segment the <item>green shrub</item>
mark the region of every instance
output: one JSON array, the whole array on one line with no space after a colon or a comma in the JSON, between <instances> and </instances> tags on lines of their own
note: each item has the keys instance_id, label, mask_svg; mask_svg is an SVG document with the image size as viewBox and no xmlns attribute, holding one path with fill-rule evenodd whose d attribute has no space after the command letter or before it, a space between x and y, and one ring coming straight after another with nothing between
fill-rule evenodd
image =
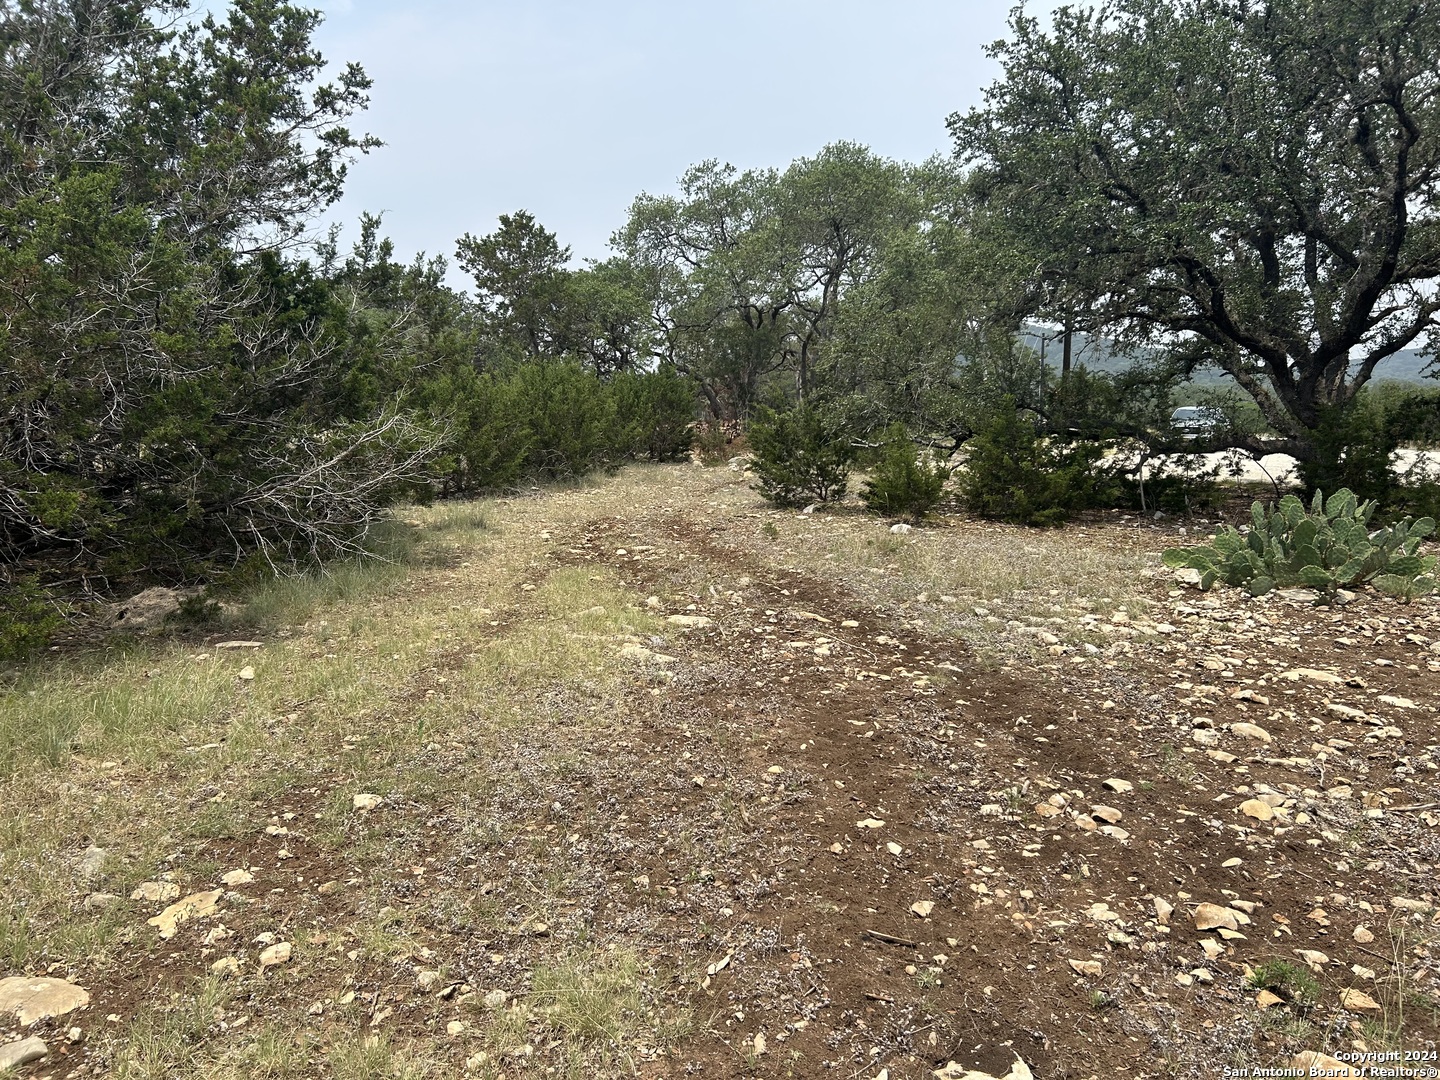
<instances>
[{"instance_id":1,"label":"green shrub","mask_svg":"<svg viewBox=\"0 0 1440 1080\"><path fill-rule=\"evenodd\" d=\"M523 432L527 449L523 468L529 478L563 479L581 476L595 468L612 464L622 455L617 448L623 441L618 432L615 401L599 377L581 367L578 363L545 360L519 365L508 378L508 418L518 422Z\"/></svg>"},{"instance_id":2,"label":"green shrub","mask_svg":"<svg viewBox=\"0 0 1440 1080\"><path fill-rule=\"evenodd\" d=\"M755 456L752 466L758 478L757 489L776 506L792 507L841 499L846 491L853 451L847 438L812 406L806 404L784 412L766 411L749 429L749 440Z\"/></svg>"},{"instance_id":3,"label":"green shrub","mask_svg":"<svg viewBox=\"0 0 1440 1080\"><path fill-rule=\"evenodd\" d=\"M1428 514L1440 499L1440 485L1414 469L1403 471L1396 468L1396 452L1403 448L1432 448L1440 442L1440 392L1391 383L1369 386L1344 408L1332 408L1321 415L1314 436L1314 454L1301 462L1298 470L1306 491L1350 489L1358 499L1377 501L1383 515Z\"/></svg>"},{"instance_id":4,"label":"green shrub","mask_svg":"<svg viewBox=\"0 0 1440 1080\"><path fill-rule=\"evenodd\" d=\"M520 418L511 413L511 387L507 380L492 373L481 374L467 365L425 388L436 399L431 411L449 428L444 457L437 464L445 496L508 487L520 479L528 450L528 435Z\"/></svg>"},{"instance_id":5,"label":"green shrub","mask_svg":"<svg viewBox=\"0 0 1440 1080\"><path fill-rule=\"evenodd\" d=\"M1342 488L1327 500L1317 491L1308 514L1299 497L1286 495L1274 510L1266 510L1259 501L1253 504L1251 529L1245 534L1227 526L1206 546L1167 550L1163 556L1166 566L1193 568L1200 573L1200 588L1208 590L1217 580L1260 596L1279 586L1305 586L1319 590L1322 600L1332 598L1337 588L1368 583L1382 591L1406 600L1434 591L1436 556L1419 556L1420 542L1436 530L1433 518L1404 519L1394 525L1372 531L1367 528L1378 504L1370 500L1360 505L1351 491Z\"/></svg>"},{"instance_id":6,"label":"green shrub","mask_svg":"<svg viewBox=\"0 0 1440 1080\"><path fill-rule=\"evenodd\" d=\"M54 604L49 601L34 579L26 577L6 584L0 590L0 664L23 660L46 645L62 620Z\"/></svg>"},{"instance_id":7,"label":"green shrub","mask_svg":"<svg viewBox=\"0 0 1440 1080\"><path fill-rule=\"evenodd\" d=\"M449 430L446 452L437 469L447 495L504 488L528 480L571 478L636 457L668 462L687 455L692 439L695 405L694 384L669 368L647 373L623 373L607 381L574 362L543 360L512 363L482 374L465 365L432 381L426 388L425 405Z\"/></svg>"},{"instance_id":8,"label":"green shrub","mask_svg":"<svg viewBox=\"0 0 1440 1080\"><path fill-rule=\"evenodd\" d=\"M1106 504L1146 512L1162 511L1188 515L1217 508L1224 500L1224 489L1220 481L1222 466L1209 464L1202 454L1176 454L1162 460L1152 457L1123 460L1119 454L1102 472L1108 483L1101 483L1102 493L1111 492L1114 498ZM1141 468L1148 470L1142 481Z\"/></svg>"},{"instance_id":9,"label":"green shrub","mask_svg":"<svg viewBox=\"0 0 1440 1080\"><path fill-rule=\"evenodd\" d=\"M1300 462L1298 472L1306 492L1350 490L1359 499L1387 505L1393 497L1396 478L1392 468L1392 456L1399 446L1399 434L1386 423L1385 410L1376 397L1360 397L1346 407L1327 410L1321 415L1313 436L1314 454Z\"/></svg>"},{"instance_id":10,"label":"green shrub","mask_svg":"<svg viewBox=\"0 0 1440 1080\"><path fill-rule=\"evenodd\" d=\"M939 500L950 471L938 451L920 457L902 425L896 425L887 432L873 475L864 485L861 498L872 512L892 516L904 515L920 522Z\"/></svg>"},{"instance_id":11,"label":"green shrub","mask_svg":"<svg viewBox=\"0 0 1440 1080\"><path fill-rule=\"evenodd\" d=\"M1063 523L1077 511L1095 503L1097 478L1094 467L1104 453L1098 444L1085 442L1066 444L1040 438L1033 424L1010 404L999 409L987 427L969 441L966 465L960 484L960 494L968 509L983 517L1033 526L1051 526Z\"/></svg>"},{"instance_id":12,"label":"green shrub","mask_svg":"<svg viewBox=\"0 0 1440 1080\"><path fill-rule=\"evenodd\" d=\"M688 455L694 439L697 399L695 382L681 375L672 367L665 366L653 372L623 373L614 377L608 387L615 400L617 422L620 428L621 450L626 456L660 462L682 460Z\"/></svg>"},{"instance_id":13,"label":"green shrub","mask_svg":"<svg viewBox=\"0 0 1440 1080\"><path fill-rule=\"evenodd\" d=\"M713 466L723 464L731 457L732 441L723 423L713 420L699 424L695 438L695 446L702 463L707 466Z\"/></svg>"},{"instance_id":14,"label":"green shrub","mask_svg":"<svg viewBox=\"0 0 1440 1080\"><path fill-rule=\"evenodd\" d=\"M1283 999L1300 1013L1306 1012L1319 1002L1321 991L1320 984L1309 971L1291 962L1283 960L1272 960L1257 965L1252 971L1248 979L1250 987L1255 990L1267 990Z\"/></svg>"}]
</instances>

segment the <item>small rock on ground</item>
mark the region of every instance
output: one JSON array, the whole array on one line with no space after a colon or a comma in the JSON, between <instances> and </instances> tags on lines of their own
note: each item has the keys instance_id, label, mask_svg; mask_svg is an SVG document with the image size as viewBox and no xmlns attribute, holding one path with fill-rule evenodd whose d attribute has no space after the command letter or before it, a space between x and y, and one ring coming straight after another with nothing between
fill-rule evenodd
<instances>
[{"instance_id":1,"label":"small rock on ground","mask_svg":"<svg viewBox=\"0 0 1440 1080\"><path fill-rule=\"evenodd\" d=\"M8 1071L48 1056L48 1047L38 1036L32 1036L21 1041L0 1046L0 1071Z\"/></svg>"}]
</instances>

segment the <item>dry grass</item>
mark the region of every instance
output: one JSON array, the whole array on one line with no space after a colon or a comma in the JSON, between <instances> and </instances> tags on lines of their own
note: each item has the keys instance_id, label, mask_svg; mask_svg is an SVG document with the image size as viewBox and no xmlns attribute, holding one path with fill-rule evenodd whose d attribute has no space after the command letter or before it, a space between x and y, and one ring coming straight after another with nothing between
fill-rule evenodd
<instances>
[{"instance_id":1,"label":"dry grass","mask_svg":"<svg viewBox=\"0 0 1440 1080\"><path fill-rule=\"evenodd\" d=\"M1139 528L1123 538L1113 529L1091 531L1081 524L1051 531L939 517L931 525L900 534L890 532L891 521L866 514L855 501L807 515L771 509L735 473L716 473L712 503L741 521L738 540L791 567L834 580L880 607L899 610L918 629L963 640L987 658L1022 658L1037 647L1033 631L1042 628L1073 645L1103 641L1079 622L1086 614L1107 617L1118 609L1141 616L1150 608L1143 589L1161 548L1176 538Z\"/></svg>"},{"instance_id":2,"label":"dry grass","mask_svg":"<svg viewBox=\"0 0 1440 1080\"><path fill-rule=\"evenodd\" d=\"M369 789L396 800L475 799L506 768L502 748L514 730L526 730L528 747L553 745L537 768L563 772L574 740L602 735L623 720L615 708L626 669L617 656L619 641L654 633L656 621L620 589L612 573L561 567L545 556L544 528L563 530L611 505L619 513L653 477L640 471L598 488L574 487L540 500L445 505L404 510L387 543L389 561L340 565L328 573L270 582L248 595L215 636L257 631L267 644L258 650L217 650L177 641L147 640L26 670L0 695L0 969L72 973L90 988L124 975L134 946L151 940L143 912L123 902L97 915L80 903L91 891L127 895L140 882L165 874L184 892L207 887L227 868L199 855L211 838L257 836L297 792L331 788L338 773L353 781L322 800L313 815L315 842L376 883L409 859L410 835L354 831L349 792ZM244 1009L228 1006L234 987L207 977L139 1009L118 1028L95 1029L90 1040L121 1077L312 1076L318 1059L334 1077L415 1077L454 1072L454 1048L412 1045L338 1013L306 1043L291 1026L264 1018L306 974L297 961L285 975L253 988ZM638 1006L634 963L614 958L590 971L579 961L552 969L585 974L584 995L568 998L558 977L532 1021L577 1048L563 1057L572 1073L626 1040L659 1043L670 1020ZM382 911L378 898L324 939L348 941L359 962L394 963L419 949L417 929ZM92 842L110 853L99 879L78 881L77 857ZM326 964L353 967L341 949L315 948ZM464 770L438 768L441 753L463 756Z\"/></svg>"}]
</instances>

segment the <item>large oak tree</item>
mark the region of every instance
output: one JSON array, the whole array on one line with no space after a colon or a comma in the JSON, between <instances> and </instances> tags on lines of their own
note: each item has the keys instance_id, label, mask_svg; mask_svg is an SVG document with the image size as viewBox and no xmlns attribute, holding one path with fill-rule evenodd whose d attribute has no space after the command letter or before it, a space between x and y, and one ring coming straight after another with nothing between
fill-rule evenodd
<instances>
[{"instance_id":1,"label":"large oak tree","mask_svg":"<svg viewBox=\"0 0 1440 1080\"><path fill-rule=\"evenodd\" d=\"M1003 236L1052 311L1084 312L1086 324L1132 341L1162 346L1182 373L1210 363L1233 375L1282 437L1279 447L1308 464L1335 448L1322 432L1344 414L1384 358L1428 340L1440 309L1440 6L1420 0L1116 0L1096 8L1063 7L1047 29L1017 8L1009 37L990 49L1005 71L980 108L949 118L958 157L969 163L995 233Z\"/></svg>"}]
</instances>

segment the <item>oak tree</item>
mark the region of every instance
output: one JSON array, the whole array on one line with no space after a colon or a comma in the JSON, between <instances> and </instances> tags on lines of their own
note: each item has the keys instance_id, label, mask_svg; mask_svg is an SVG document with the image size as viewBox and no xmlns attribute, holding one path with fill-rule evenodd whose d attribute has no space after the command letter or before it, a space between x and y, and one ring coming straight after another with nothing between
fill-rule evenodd
<instances>
[{"instance_id":1,"label":"oak tree","mask_svg":"<svg viewBox=\"0 0 1440 1080\"><path fill-rule=\"evenodd\" d=\"M1160 346L1182 374L1207 363L1228 372L1253 399L1282 439L1263 448L1290 452L1313 471L1342 449L1324 432L1341 421L1384 358L1428 341L1440 309L1440 7L1417 0L1113 0L1095 8L1061 7L1048 29L1017 8L1008 37L990 49L1004 69L980 108L949 118L957 155L970 166L996 226L1043 289L1049 310L1084 311L1090 324L1126 341Z\"/></svg>"}]
</instances>

